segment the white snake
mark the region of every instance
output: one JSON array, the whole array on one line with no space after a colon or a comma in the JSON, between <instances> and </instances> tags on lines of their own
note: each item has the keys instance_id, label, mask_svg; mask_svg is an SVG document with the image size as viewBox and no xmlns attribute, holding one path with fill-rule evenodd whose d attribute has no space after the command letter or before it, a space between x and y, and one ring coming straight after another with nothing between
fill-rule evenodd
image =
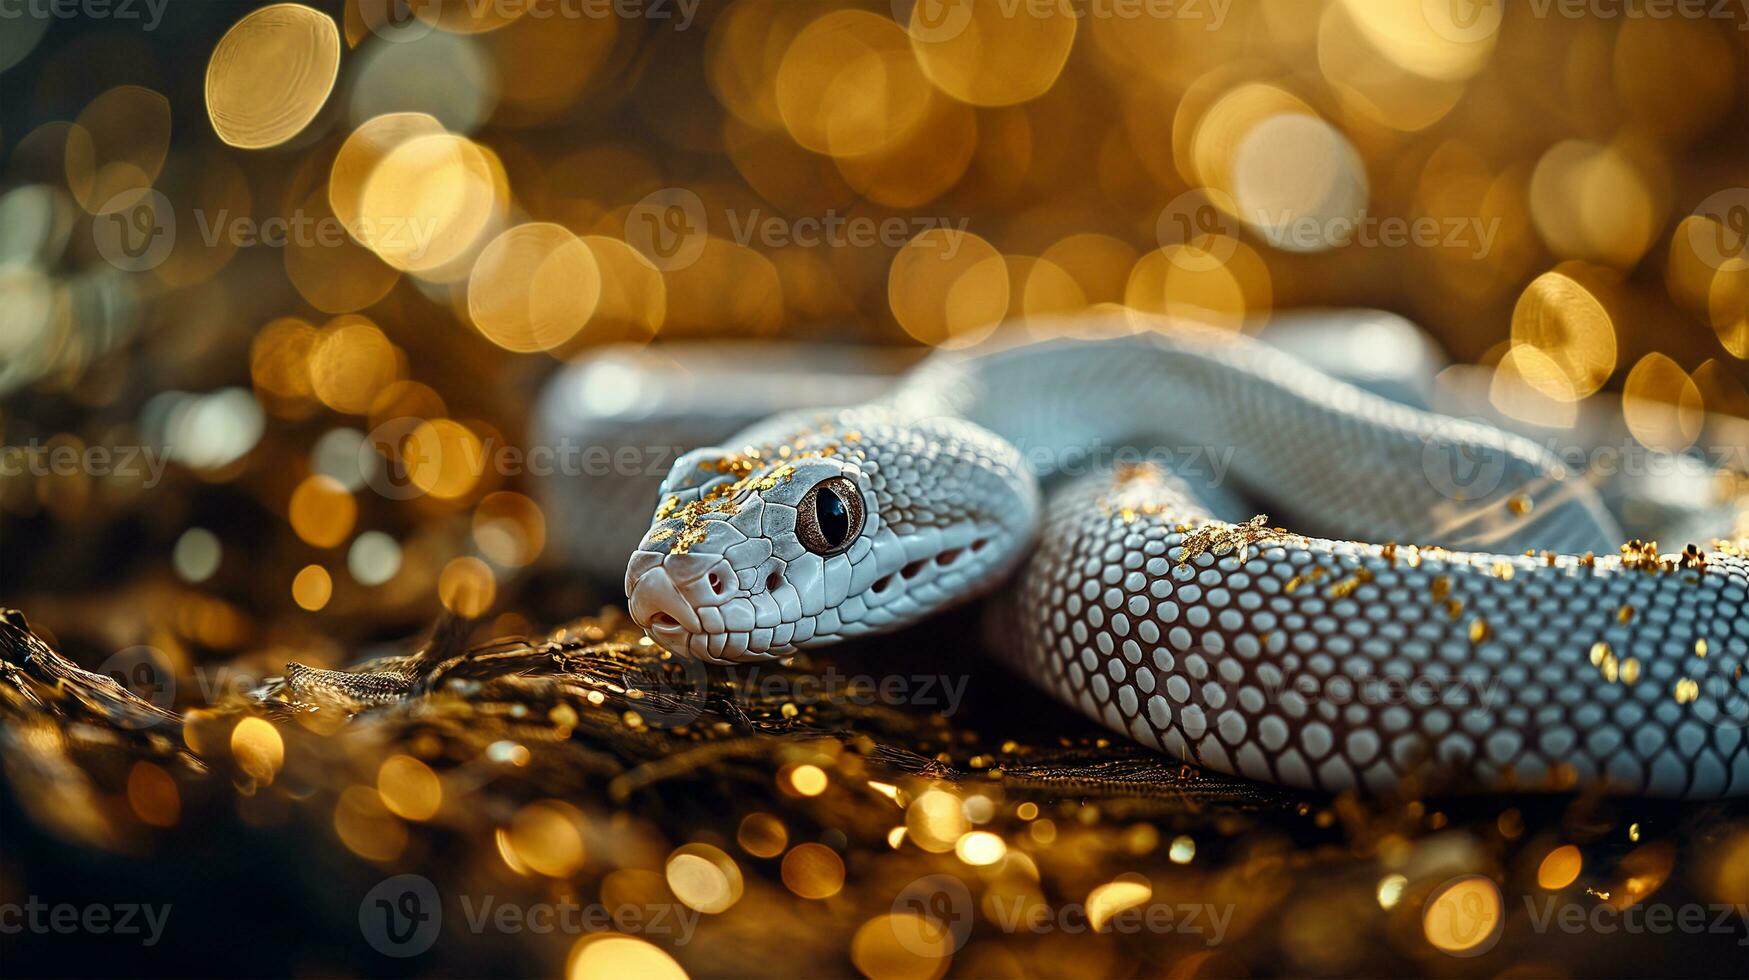
<instances>
[{"instance_id":1,"label":"white snake","mask_svg":"<svg viewBox=\"0 0 1749 980\"><path fill-rule=\"evenodd\" d=\"M1013 636L1005 656L1039 685L1108 727L1185 762L1302 789L1385 791L1413 772L1455 777L1467 785L1545 789L1597 783L1614 791L1697 798L1749 796L1749 740L1741 707L1749 696L1749 561L1740 542L1712 541L1662 557L1653 546L1622 547L1623 530L1595 487L1530 440L1416 409L1329 377L1274 347L1225 330L1119 315L1075 324L1081 337L1104 327L1115 339L1017 343L1009 330L975 352L932 355L890 394L855 408L784 414L676 461L624 579L633 617L668 651L714 662L761 660L907 626L1003 584ZM1680 514L1686 528L1725 516L1712 510Z\"/></svg>"}]
</instances>

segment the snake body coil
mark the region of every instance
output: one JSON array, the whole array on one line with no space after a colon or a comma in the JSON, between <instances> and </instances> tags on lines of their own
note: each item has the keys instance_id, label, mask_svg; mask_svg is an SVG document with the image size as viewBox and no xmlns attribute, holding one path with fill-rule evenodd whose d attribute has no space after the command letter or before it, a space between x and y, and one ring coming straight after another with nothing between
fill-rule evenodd
<instances>
[{"instance_id":1,"label":"snake body coil","mask_svg":"<svg viewBox=\"0 0 1749 980\"><path fill-rule=\"evenodd\" d=\"M1749 558L1725 540L1666 556L1637 543L1622 550L1622 528L1593 487L1535 444L1492 427L1422 412L1332 379L1267 345L1211 327L1117 318L1115 339L998 344L927 360L892 393L864 406L771 418L720 448L695 451L677 461L625 578L633 616L668 650L717 662L763 659L910 624L1018 575L1003 597L1014 611L1007 657L1037 683L1111 729L1182 760L1251 778L1316 790L1389 789L1412 772L1440 772L1479 785L1551 788L1591 782L1649 795L1711 797L1748 795Z\"/></svg>"}]
</instances>

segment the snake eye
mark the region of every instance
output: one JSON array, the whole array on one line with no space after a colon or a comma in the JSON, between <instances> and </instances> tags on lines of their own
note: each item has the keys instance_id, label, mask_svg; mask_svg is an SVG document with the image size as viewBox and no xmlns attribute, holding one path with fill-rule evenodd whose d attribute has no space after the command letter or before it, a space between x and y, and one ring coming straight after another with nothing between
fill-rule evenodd
<instances>
[{"instance_id":1,"label":"snake eye","mask_svg":"<svg viewBox=\"0 0 1749 980\"><path fill-rule=\"evenodd\" d=\"M822 555L832 555L844 550L861 531L865 519L862 500L855 484L846 477L832 477L811 488L798 506L796 530L801 543L810 551Z\"/></svg>"}]
</instances>

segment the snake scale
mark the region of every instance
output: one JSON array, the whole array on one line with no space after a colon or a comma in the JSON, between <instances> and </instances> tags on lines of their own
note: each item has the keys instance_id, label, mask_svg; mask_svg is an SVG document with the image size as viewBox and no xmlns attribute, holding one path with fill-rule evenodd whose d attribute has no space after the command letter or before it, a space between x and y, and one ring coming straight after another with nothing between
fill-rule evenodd
<instances>
[{"instance_id":1,"label":"snake scale","mask_svg":"<svg viewBox=\"0 0 1749 980\"><path fill-rule=\"evenodd\" d=\"M1749 740L1741 710L1749 691L1749 560L1739 542L1709 539L1669 554L1625 536L1595 485L1535 443L1492 426L1435 415L1335 379L1278 349L1230 330L1118 314L1074 323L1076 338L1031 341L1006 328L975 349L932 354L889 392L856 407L784 413L675 462L624 579L633 617L668 651L717 663L760 660L907 626L972 597L998 591L1008 636L1000 655L1046 690L1111 729L1179 760L1258 780L1314 790L1388 791L1416 773L1479 787L1549 789L1598 784L1616 792L1695 798L1749 796ZM1730 510L1682 515L1693 525L1714 519L1730 535Z\"/></svg>"}]
</instances>

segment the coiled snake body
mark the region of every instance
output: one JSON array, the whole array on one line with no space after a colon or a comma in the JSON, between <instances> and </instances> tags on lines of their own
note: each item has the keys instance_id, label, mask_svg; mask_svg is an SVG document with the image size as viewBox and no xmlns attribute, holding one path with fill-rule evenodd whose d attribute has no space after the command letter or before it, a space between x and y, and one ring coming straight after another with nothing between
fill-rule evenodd
<instances>
[{"instance_id":1,"label":"coiled snake body","mask_svg":"<svg viewBox=\"0 0 1749 980\"><path fill-rule=\"evenodd\" d=\"M1599 782L1616 791L1695 798L1749 795L1749 742L1741 709L1749 693L1749 561L1738 542L1708 540L1668 556L1631 542L1594 487L1535 444L1491 427L1414 409L1325 376L1272 347L1222 329L1112 316L1106 339L997 343L924 361L891 393L863 406L783 415L675 463L624 580L634 618L671 652L718 662L759 660L907 625L999 585L1013 635L1003 654L1038 684L1109 728L1176 758L1233 774L1302 788L1386 790L1412 772L1442 772L1474 785L1552 788ZM1685 517L1728 534L1728 510Z\"/></svg>"}]
</instances>

